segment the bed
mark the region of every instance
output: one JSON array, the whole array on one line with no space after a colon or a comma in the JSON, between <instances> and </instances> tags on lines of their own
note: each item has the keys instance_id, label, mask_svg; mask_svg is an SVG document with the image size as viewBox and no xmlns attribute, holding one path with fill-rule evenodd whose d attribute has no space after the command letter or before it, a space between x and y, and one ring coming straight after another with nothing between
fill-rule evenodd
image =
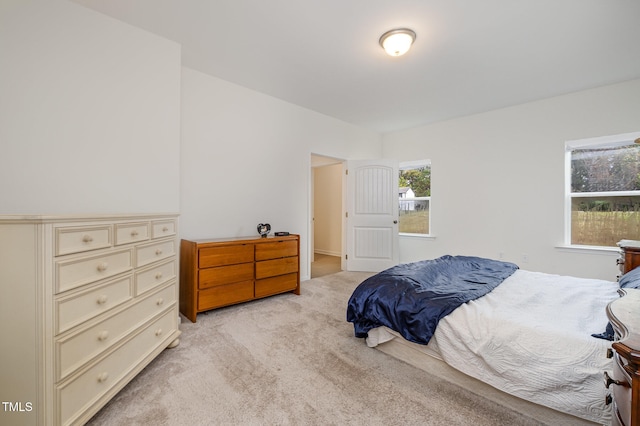
<instances>
[{"instance_id":1,"label":"bed","mask_svg":"<svg viewBox=\"0 0 640 426\"><path fill-rule=\"evenodd\" d=\"M511 263L469 256L444 256L437 259L398 265L364 280L354 291L347 305L347 320L353 323L356 337L366 338L367 346L374 347L398 341L416 348L423 356L439 358L457 370L509 394L558 411L601 424L609 424L611 420L611 407L605 404L606 390L603 383L603 371L611 371L611 360L607 358L607 351L611 344L606 309L607 304L619 297L620 284L616 282L555 275L523 270ZM640 283L640 270L636 268L637 278Z\"/></svg>"}]
</instances>

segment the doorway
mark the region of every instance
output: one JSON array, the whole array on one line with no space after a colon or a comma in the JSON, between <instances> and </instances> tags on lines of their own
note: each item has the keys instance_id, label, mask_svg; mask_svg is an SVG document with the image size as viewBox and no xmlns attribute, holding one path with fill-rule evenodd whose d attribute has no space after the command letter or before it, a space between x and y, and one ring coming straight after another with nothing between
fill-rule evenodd
<instances>
[{"instance_id":1,"label":"doorway","mask_svg":"<svg viewBox=\"0 0 640 426\"><path fill-rule=\"evenodd\" d=\"M311 195L310 252L310 263L311 279L342 271L343 241L343 220L342 216L343 208L343 160L311 153Z\"/></svg>"}]
</instances>

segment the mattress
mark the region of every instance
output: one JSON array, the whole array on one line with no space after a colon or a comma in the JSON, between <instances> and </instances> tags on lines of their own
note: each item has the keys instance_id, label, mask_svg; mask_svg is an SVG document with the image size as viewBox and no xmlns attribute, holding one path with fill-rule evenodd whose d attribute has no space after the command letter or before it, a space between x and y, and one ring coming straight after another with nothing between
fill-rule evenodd
<instances>
[{"instance_id":1,"label":"mattress","mask_svg":"<svg viewBox=\"0 0 640 426\"><path fill-rule=\"evenodd\" d=\"M618 283L613 282L578 278L518 270L490 293L480 298L462 305L440 321L430 345L423 345L425 356L437 356L454 368L514 396L601 424L610 424L612 408L604 403L607 392L602 379L604 371L611 371L611 360L605 356L611 342L590 336L604 331L607 325L606 305L617 298ZM401 338L396 332L383 329L370 330L367 345L374 346L394 338Z\"/></svg>"}]
</instances>

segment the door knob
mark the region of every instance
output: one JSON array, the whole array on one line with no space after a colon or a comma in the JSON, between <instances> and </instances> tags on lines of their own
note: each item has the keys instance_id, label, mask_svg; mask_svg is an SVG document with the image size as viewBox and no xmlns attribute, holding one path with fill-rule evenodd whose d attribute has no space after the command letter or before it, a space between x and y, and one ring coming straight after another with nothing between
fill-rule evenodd
<instances>
[{"instance_id":1,"label":"door knob","mask_svg":"<svg viewBox=\"0 0 640 426\"><path fill-rule=\"evenodd\" d=\"M393 223L396 224L399 222L396 220L394 220Z\"/></svg>"}]
</instances>

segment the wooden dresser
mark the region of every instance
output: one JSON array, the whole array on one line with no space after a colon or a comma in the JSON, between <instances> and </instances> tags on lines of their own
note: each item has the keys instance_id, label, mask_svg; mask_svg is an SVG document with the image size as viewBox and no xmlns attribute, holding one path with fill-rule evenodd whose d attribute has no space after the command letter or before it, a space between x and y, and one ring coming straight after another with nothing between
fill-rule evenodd
<instances>
[{"instance_id":1,"label":"wooden dresser","mask_svg":"<svg viewBox=\"0 0 640 426\"><path fill-rule=\"evenodd\" d=\"M621 273L623 274L632 270L639 266L640 266L640 241L630 240L622 240L617 243L620 248L620 256L618 259L618 264L620 267Z\"/></svg>"},{"instance_id":2,"label":"wooden dresser","mask_svg":"<svg viewBox=\"0 0 640 426\"><path fill-rule=\"evenodd\" d=\"M612 400L607 402L613 402L613 425L640 426L640 290L632 289L620 289L622 297L610 303L607 308L607 314L615 332L615 340L612 345L613 369L611 376L605 373L605 385L611 392Z\"/></svg>"},{"instance_id":3,"label":"wooden dresser","mask_svg":"<svg viewBox=\"0 0 640 426\"><path fill-rule=\"evenodd\" d=\"M182 240L180 256L181 265L180 282L180 312L195 323L197 313L221 307L248 301L284 292L292 291L296 294L300 294L299 253L299 235L289 235L280 237L192 240Z\"/></svg>"},{"instance_id":4,"label":"wooden dresser","mask_svg":"<svg viewBox=\"0 0 640 426\"><path fill-rule=\"evenodd\" d=\"M0 397L3 402L0 412L0 424L23 425L53 425L84 424L165 348L177 345L179 335L177 237L178 215L153 215L57 216L0 216L0 328L2 340L0 355Z\"/></svg>"}]
</instances>

